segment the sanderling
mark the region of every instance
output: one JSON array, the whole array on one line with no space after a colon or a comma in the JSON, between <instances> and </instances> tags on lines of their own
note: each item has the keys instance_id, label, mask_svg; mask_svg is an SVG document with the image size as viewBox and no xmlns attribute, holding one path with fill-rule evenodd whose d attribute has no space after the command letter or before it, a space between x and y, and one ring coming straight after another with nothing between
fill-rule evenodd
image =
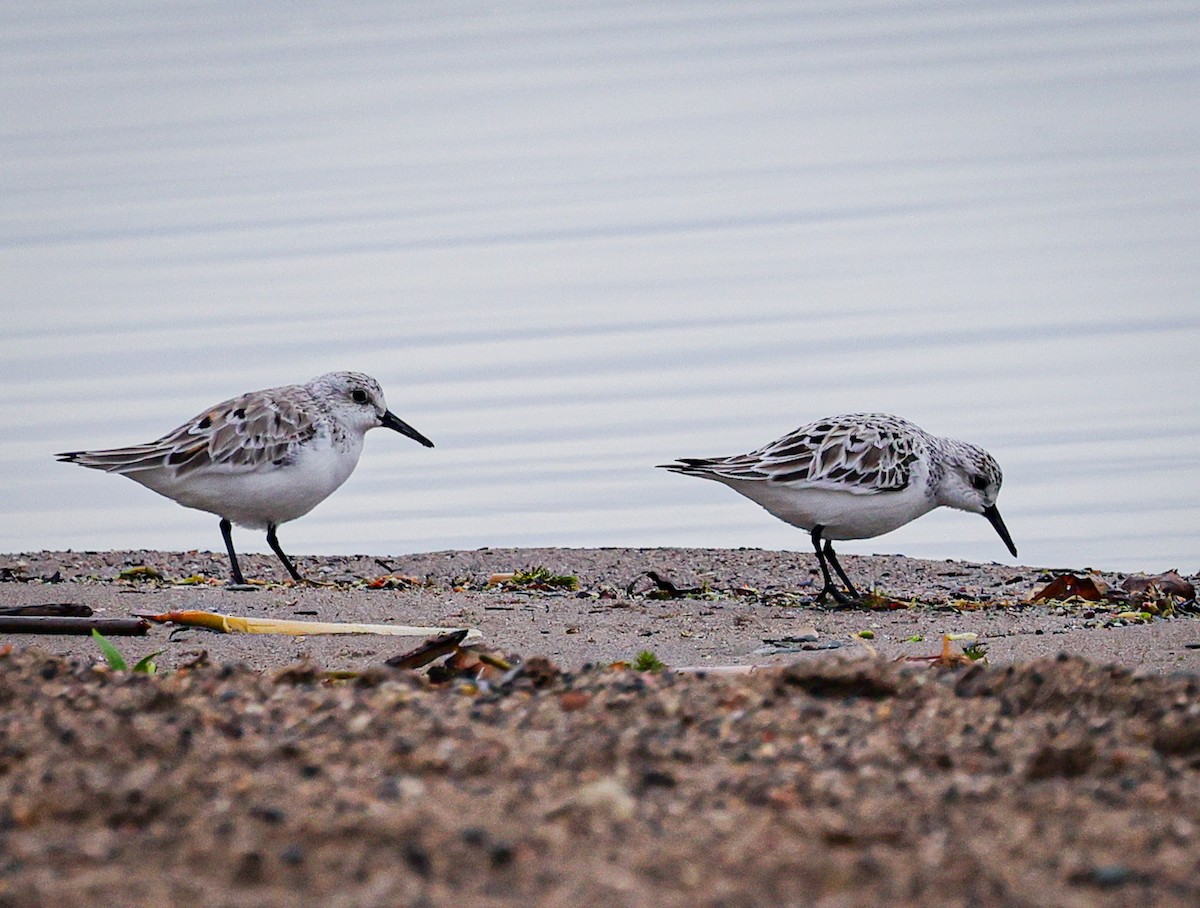
<instances>
[{"instance_id":1,"label":"sanderling","mask_svg":"<svg viewBox=\"0 0 1200 908\"><path fill-rule=\"evenodd\" d=\"M218 515L235 585L245 585L231 538L231 523L266 531L267 542L296 582L303 579L280 546L275 531L280 524L303 516L337 489L357 467L366 431L375 427L388 427L431 448L433 443L387 409L382 391L375 379L357 372L332 372L302 384L254 391L215 405L153 443L107 450L70 452L56 455L59 460L123 475L183 505Z\"/></svg>"},{"instance_id":2,"label":"sanderling","mask_svg":"<svg viewBox=\"0 0 1200 908\"><path fill-rule=\"evenodd\" d=\"M839 563L829 540L864 539L887 533L942 505L985 515L1015 558L1017 551L994 503L1003 480L1000 466L988 452L974 445L929 434L909 421L886 414L850 414L814 422L748 454L702 459L682 458L676 463L659 465L666 470L720 481L752 500L783 521L809 532L825 582L820 596L832 595L839 602L850 601L835 585L829 569L831 564L852 598L860 597Z\"/></svg>"}]
</instances>

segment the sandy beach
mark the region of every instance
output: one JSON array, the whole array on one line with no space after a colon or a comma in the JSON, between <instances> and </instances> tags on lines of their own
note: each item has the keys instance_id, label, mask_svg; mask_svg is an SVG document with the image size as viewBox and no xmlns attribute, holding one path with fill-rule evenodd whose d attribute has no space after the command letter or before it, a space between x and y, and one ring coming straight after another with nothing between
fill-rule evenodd
<instances>
[{"instance_id":1,"label":"sandy beach","mask_svg":"<svg viewBox=\"0 0 1200 908\"><path fill-rule=\"evenodd\" d=\"M299 558L300 569L326 586L285 586L273 558L246 556L245 573L266 583L252 593L225 589L225 559L210 553L31 553L0 556L0 606L75 603L108 618L193 608L259 618L471 626L514 667L501 680L444 681L384 664L419 641L380 637L280 637L154 628L145 636L113 639L131 659L161 649L155 676L111 671L89 638L6 634L0 642L0 906L59 904L291 905L449 904L630 905L1189 905L1200 899L1199 625L1184 603L1170 617L1136 616L1129 602L1027 601L1062 570L883 557L842 558L851 577L886 594L873 609L817 605L813 557L789 552L650 549L488 550L400 556ZM578 589L521 587L489 578L539 567L578 579ZM976 655L943 667L932 662L948 632ZM666 672L611 666L652 651ZM1125 576L1094 574L1115 590Z\"/></svg>"},{"instance_id":2,"label":"sandy beach","mask_svg":"<svg viewBox=\"0 0 1200 908\"><path fill-rule=\"evenodd\" d=\"M892 659L936 652L942 634L975 633L993 665L1052 657L1060 652L1144 671L1200 670L1200 624L1186 619L1127 622L1116 617L1129 607L1117 603L1028 603L1029 598L1065 569L919 560L897 556L844 557L846 568L865 588L879 589L908 609L842 609L813 603L820 579L811 554L731 549L484 549L377 558L370 557L299 558L301 569L310 578L329 586L298 586L281 583L284 574L276 559L263 555L244 556L246 577L265 583L254 593L232 592L224 588L227 562L214 552L35 553L0 557L14 577L59 577L64 583L15 582L0 587L7 605L68 601L93 608L98 616L123 616L192 608L245 616L479 628L489 645L524 657L544 656L567 668L630 659L643 650L653 651L667 666L776 665L834 654ZM260 670L308 658L330 669L363 669L407 648L407 642L369 637L306 637L301 639L155 630L146 641L162 652L164 669L189 659L188 653L203 647L217 661L239 661ZM488 584L490 576L541 567L579 579L577 590L514 589ZM26 638L56 655L96 655L90 640L69 637ZM681 588L698 591L679 598L659 599L651 570ZM399 589L367 589L367 582L388 574L412 579ZM769 653L773 642L800 636L816 637L796 651ZM121 571L148 566L162 579L119 579ZM1116 589L1125 575L1092 574ZM183 578L206 577L211 583L178 585Z\"/></svg>"}]
</instances>

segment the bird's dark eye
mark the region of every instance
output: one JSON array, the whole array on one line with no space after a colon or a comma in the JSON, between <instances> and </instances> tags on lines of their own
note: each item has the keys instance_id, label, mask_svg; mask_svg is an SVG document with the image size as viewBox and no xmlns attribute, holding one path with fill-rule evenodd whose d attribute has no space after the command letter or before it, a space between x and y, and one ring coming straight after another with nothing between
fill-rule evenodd
<instances>
[{"instance_id":1,"label":"bird's dark eye","mask_svg":"<svg viewBox=\"0 0 1200 908\"><path fill-rule=\"evenodd\" d=\"M360 388L352 390L352 399L355 403L362 404L366 404L370 400L368 393L364 390Z\"/></svg>"},{"instance_id":2,"label":"bird's dark eye","mask_svg":"<svg viewBox=\"0 0 1200 908\"><path fill-rule=\"evenodd\" d=\"M989 484L988 479L984 476L980 475L976 475L972 477L971 483L974 489L981 491L986 490Z\"/></svg>"}]
</instances>

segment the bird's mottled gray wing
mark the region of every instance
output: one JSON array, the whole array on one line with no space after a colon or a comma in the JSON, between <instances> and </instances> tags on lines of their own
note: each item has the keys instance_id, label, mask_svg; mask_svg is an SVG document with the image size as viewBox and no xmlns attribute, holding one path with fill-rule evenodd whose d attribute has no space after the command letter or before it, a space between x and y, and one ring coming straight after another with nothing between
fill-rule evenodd
<instances>
[{"instance_id":1,"label":"bird's mottled gray wing","mask_svg":"<svg viewBox=\"0 0 1200 908\"><path fill-rule=\"evenodd\" d=\"M212 407L161 438L148 444L108 450L59 454L59 459L110 472L129 473L154 469L167 469L179 477L202 469L223 472L241 472L272 464L282 465L294 457L296 449L316 435L317 427L310 417L312 409L300 386L248 393Z\"/></svg>"},{"instance_id":2,"label":"bird's mottled gray wing","mask_svg":"<svg viewBox=\"0 0 1200 908\"><path fill-rule=\"evenodd\" d=\"M776 482L863 494L902 490L910 483L922 432L904 420L881 414L856 414L810 423L753 452L722 458L683 460L666 468L682 473L720 479Z\"/></svg>"}]
</instances>

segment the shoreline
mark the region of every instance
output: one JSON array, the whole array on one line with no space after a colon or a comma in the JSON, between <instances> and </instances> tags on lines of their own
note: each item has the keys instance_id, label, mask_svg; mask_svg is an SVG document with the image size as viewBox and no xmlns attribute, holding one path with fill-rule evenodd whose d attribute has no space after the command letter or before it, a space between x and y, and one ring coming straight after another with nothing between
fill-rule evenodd
<instances>
[{"instance_id":1,"label":"shoreline","mask_svg":"<svg viewBox=\"0 0 1200 908\"><path fill-rule=\"evenodd\" d=\"M1127 610L1114 604L1076 601L1031 604L1026 600L1060 572L1025 566L913 559L902 556L842 556L848 573L863 589L880 589L901 608L839 608L812 602L819 583L815 557L801 553L752 549L600 548L465 549L377 558L369 556L297 557L305 577L328 585L280 584L283 569L272 555L242 555L246 577L267 583L255 592L233 592L223 585L228 563L220 553L143 551L21 553L0 556L0 606L66 602L89 606L104 618L191 608L242 616L305 620L477 627L489 646L522 657L543 656L565 668L630 660L646 649L670 667L779 666L799 659L862 658L904 659L937 653L943 634L973 634L991 664L1023 663L1064 653L1148 672L1200 671L1200 622L1187 615L1136 622L1115 617ZM159 661L166 670L185 662L196 648L207 649L211 658L268 670L303 658L335 670L360 670L408 648L416 641L365 636L285 638L157 628L130 649L166 648ZM538 567L578 578L578 591L487 586L489 576ZM91 639L42 635L0 635L7 641L65 656L96 656ZM122 569L145 565L164 579L119 579ZM647 571L693 593L668 599ZM386 574L406 578L393 589L369 589L365 584ZM1105 572L1091 575L1117 588L1126 574ZM208 582L181 585L183 578L206 578Z\"/></svg>"}]
</instances>

